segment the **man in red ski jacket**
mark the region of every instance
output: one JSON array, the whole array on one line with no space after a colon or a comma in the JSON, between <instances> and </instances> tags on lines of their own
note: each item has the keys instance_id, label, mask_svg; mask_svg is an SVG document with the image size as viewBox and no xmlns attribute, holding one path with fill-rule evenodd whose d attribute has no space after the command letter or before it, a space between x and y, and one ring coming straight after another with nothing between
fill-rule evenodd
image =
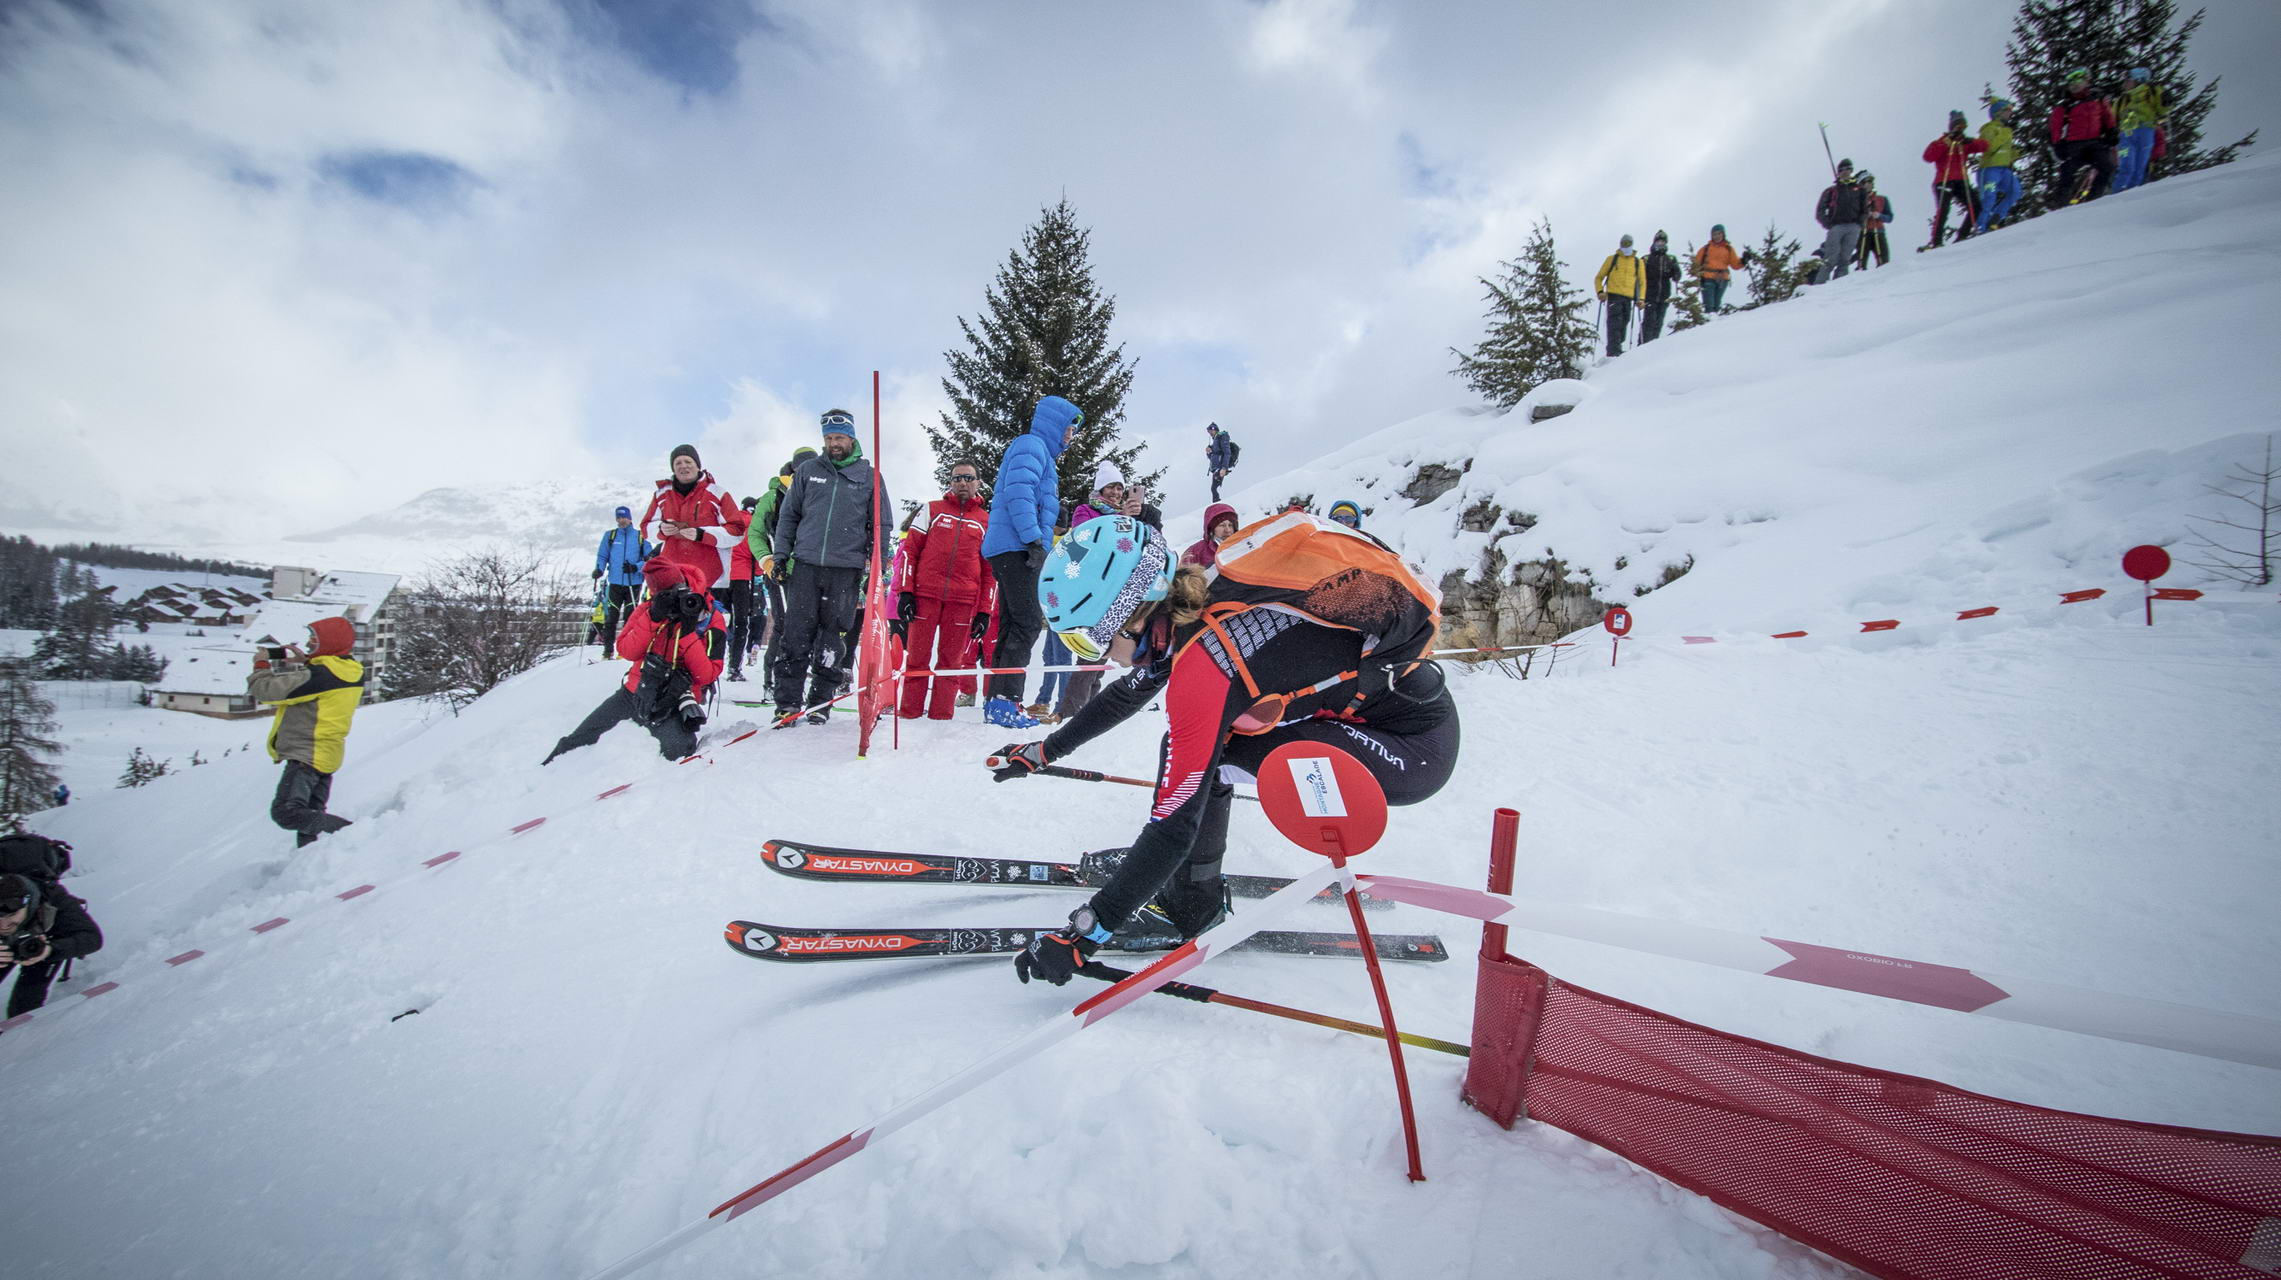
<instances>
[{"instance_id":1,"label":"man in red ski jacket","mask_svg":"<svg viewBox=\"0 0 2281 1280\"><path fill-rule=\"evenodd\" d=\"M638 526L641 538L648 538L651 519L658 519L659 556L695 571L694 589L709 592L722 575L722 558L712 535L704 530L718 526L734 537L741 537L749 526L750 517L726 491L714 489L711 474L703 470L695 446L685 444L677 446L668 457L673 475L657 482L656 491Z\"/></svg>"},{"instance_id":2,"label":"man in red ski jacket","mask_svg":"<svg viewBox=\"0 0 2281 1280\"><path fill-rule=\"evenodd\" d=\"M2084 199L2095 199L2106 193L2116 167L2111 148L2119 134L2116 116L2107 100L2093 92L2088 71L2079 67L2068 76L2068 100L2053 108L2049 123L2049 137L2062 164L2051 197L2056 202L2066 202L2084 164L2094 169L2094 179Z\"/></svg>"},{"instance_id":3,"label":"man in red ski jacket","mask_svg":"<svg viewBox=\"0 0 2281 1280\"><path fill-rule=\"evenodd\" d=\"M649 600L633 610L618 639L618 655L632 663L622 684L553 748L541 766L564 753L594 744L607 731L630 718L649 730L666 759L678 760L695 753L697 731L707 721L703 707L721 668L708 650L707 634L715 610L690 569L655 558L644 568Z\"/></svg>"},{"instance_id":4,"label":"man in red ski jacket","mask_svg":"<svg viewBox=\"0 0 2281 1280\"><path fill-rule=\"evenodd\" d=\"M988 504L979 497L979 468L973 461L963 459L952 465L949 491L927 508L904 536L903 549L907 570L897 598L897 617L890 627L905 638L907 667L942 670L967 667L973 661L977 644L990 625L995 595L994 576L980 549L989 520ZM928 676L906 678L897 713L910 720L924 714L936 720L950 720L960 683L956 678L934 678L930 697Z\"/></svg>"},{"instance_id":5,"label":"man in red ski jacket","mask_svg":"<svg viewBox=\"0 0 2281 1280\"><path fill-rule=\"evenodd\" d=\"M738 535L734 540L729 560L729 584L726 601L730 616L727 651L727 679L732 682L743 682L742 666L750 646L760 638L765 624L765 596L756 589L757 564L747 538ZM748 528L758 501L756 497L748 497L740 503Z\"/></svg>"}]
</instances>

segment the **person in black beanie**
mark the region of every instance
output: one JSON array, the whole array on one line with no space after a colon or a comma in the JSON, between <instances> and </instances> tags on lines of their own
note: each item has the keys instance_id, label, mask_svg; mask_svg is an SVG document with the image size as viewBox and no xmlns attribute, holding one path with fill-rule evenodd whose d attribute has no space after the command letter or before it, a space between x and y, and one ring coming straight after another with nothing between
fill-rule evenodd
<instances>
[{"instance_id":1,"label":"person in black beanie","mask_svg":"<svg viewBox=\"0 0 2281 1280\"><path fill-rule=\"evenodd\" d=\"M742 537L749 525L749 517L726 490L715 490L713 478L703 468L695 446L682 443L669 453L672 475L657 482L655 495L637 526L646 540L652 519L657 519L658 556L693 571L693 589L708 593L720 579L725 565L710 528L720 528L733 537Z\"/></svg>"}]
</instances>

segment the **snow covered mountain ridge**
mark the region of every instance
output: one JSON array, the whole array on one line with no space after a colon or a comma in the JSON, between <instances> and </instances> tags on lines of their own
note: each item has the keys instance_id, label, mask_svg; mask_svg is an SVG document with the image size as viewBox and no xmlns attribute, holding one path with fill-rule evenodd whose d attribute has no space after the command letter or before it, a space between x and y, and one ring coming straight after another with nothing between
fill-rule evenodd
<instances>
[{"instance_id":1,"label":"snow covered mountain ridge","mask_svg":"<svg viewBox=\"0 0 2281 1280\"><path fill-rule=\"evenodd\" d=\"M905 724L902 749L857 763L846 724L733 740L753 724L726 709L698 762L672 766L630 728L540 770L546 748L617 685L625 668L566 654L453 716L402 703L362 710L333 797L355 826L299 854L265 816L275 767L246 749L136 790L86 794L36 823L78 846L74 880L110 939L55 995L71 1013L0 1037L0 1102L39 1172L0 1201L12 1275L549 1276L586 1275L1066 1010L1079 995L1017 985L1001 961L768 970L722 945L729 918L814 926L1037 927L1078 901L1066 891L810 884L769 873L756 851L770 835L867 848L1057 858L1128 842L1147 817L1143 793L1045 778L996 785L976 763L1007 737L974 721ZM2281 828L2281 619L2272 605L2181 606L2150 629L2121 595L2058 611L1819 643L1656 647L1518 682L1484 670L1456 675L1466 749L1446 790L1398 815L1365 870L1478 885L1492 806L1523 810L1521 893L1548 901L1984 969L2276 1019ZM1635 605L1640 634L1748 633L2122 583L2113 558L2134 542L2175 540L2206 479L2263 431L2280 389L2265 304L2281 274L2267 231L2281 167L2257 159L2107 199L1654 344L1595 372L1590 403L1545 424L1462 411L1430 414L1232 495L1247 516L1299 495L1362 498L1370 525L1437 576L1558 558L1597 598ZM1164 999L1133 1007L662 1263L649 1274L1176 1276L1446 1275L1844 1277L1847 1269L1554 1130L1499 1130L1458 1102L1455 1058L1412 1056L1428 1183L1409 1185L1380 1045ZM2212 1128L2281 1132L2273 1071L1728 973L1517 930L1513 949L1568 980L1736 1033L2050 1107ZM1367 1020L1374 1008L1358 969L1336 961L1228 956L1197 977L1237 994ZM1474 994L1471 966L1456 960L1388 973L1404 1030L1463 1040ZM1294 875L1318 865L1241 812L1230 830L1230 871ZM1161 723L1137 716L1071 762L1128 775L1152 771ZM1371 923L1472 948L1469 925L1407 906ZM215 724L242 748L260 726Z\"/></svg>"}]
</instances>

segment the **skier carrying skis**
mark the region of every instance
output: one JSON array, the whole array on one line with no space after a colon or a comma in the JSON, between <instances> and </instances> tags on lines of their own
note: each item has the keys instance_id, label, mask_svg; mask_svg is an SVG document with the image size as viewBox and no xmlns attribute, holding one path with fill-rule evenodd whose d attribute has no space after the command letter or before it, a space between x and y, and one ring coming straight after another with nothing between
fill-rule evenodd
<instances>
[{"instance_id":1,"label":"skier carrying skis","mask_svg":"<svg viewBox=\"0 0 2281 1280\"><path fill-rule=\"evenodd\" d=\"M994 778L1017 779L1066 756L1161 697L1169 723L1148 822L1110 878L1059 930L1037 935L1015 961L1018 977L1063 984L1143 909L1188 938L1212 926L1227 910L1222 866L1235 781L1251 781L1269 753L1287 742L1317 742L1346 749L1371 771L1394 805L1416 804L1437 793L1452 773L1459 745L1458 714L1438 667L1422 660L1439 623L1437 599L1382 542L1356 530L1295 510L1246 527L1219 548L1216 575L1190 564L1173 571L1171 550L1154 531L1125 515L1096 520L1072 532L1048 562L1039 591L1047 619L1081 661L1127 662L1131 669L1045 740L1002 747Z\"/></svg>"},{"instance_id":2,"label":"skier carrying skis","mask_svg":"<svg viewBox=\"0 0 2281 1280\"><path fill-rule=\"evenodd\" d=\"M1646 271L1635 253L1633 236L1626 234L1621 237L1618 250L1606 259L1594 279L1595 293L1605 306L1607 327L1606 353L1611 359L1622 354L1625 336L1629 329L1635 304L1644 304L1646 296Z\"/></svg>"},{"instance_id":3,"label":"skier carrying skis","mask_svg":"<svg viewBox=\"0 0 2281 1280\"><path fill-rule=\"evenodd\" d=\"M1986 153L1990 145L1978 137L1966 137L1967 117L1962 110L1953 110L1949 113L1947 131L1928 145L1923 154L1926 161L1935 166L1934 187L1937 203L1929 248L1938 248L1943 244L1952 203L1963 208L1964 216L1956 231L1956 239L1961 242L1972 234L1978 219L1978 209L1967 174L1968 157Z\"/></svg>"},{"instance_id":4,"label":"skier carrying skis","mask_svg":"<svg viewBox=\"0 0 2281 1280\"><path fill-rule=\"evenodd\" d=\"M1987 232L2004 224L2022 191L2016 175L2017 147L2012 126L2013 116L2012 105L2008 99L1997 97L1990 100L1988 105L1989 121L1981 126L1978 135L1987 148L1979 157L1978 197L1981 214L1979 229Z\"/></svg>"},{"instance_id":5,"label":"skier carrying skis","mask_svg":"<svg viewBox=\"0 0 2281 1280\"><path fill-rule=\"evenodd\" d=\"M1833 278L1843 278L1858 253L1866 211L1866 198L1854 175L1853 163L1849 158L1839 161L1833 184L1822 193L1816 204L1816 220L1825 230L1825 240L1822 246L1824 261L1830 264Z\"/></svg>"}]
</instances>

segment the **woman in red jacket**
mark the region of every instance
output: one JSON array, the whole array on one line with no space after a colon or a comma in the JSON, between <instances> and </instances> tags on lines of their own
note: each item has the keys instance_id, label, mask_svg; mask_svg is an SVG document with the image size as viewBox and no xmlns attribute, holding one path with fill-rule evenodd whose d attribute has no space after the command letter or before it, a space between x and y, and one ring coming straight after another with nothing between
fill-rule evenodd
<instances>
[{"instance_id":1,"label":"woman in red jacket","mask_svg":"<svg viewBox=\"0 0 2281 1280\"><path fill-rule=\"evenodd\" d=\"M641 537L648 538L651 519L658 519L659 556L695 571L693 583L695 590L709 592L722 575L722 558L712 535L704 530L716 526L739 538L749 529L750 517L726 491L715 490L709 472L704 471L694 445L678 445L668 456L673 475L657 482L656 492L638 525Z\"/></svg>"},{"instance_id":2,"label":"woman in red jacket","mask_svg":"<svg viewBox=\"0 0 2281 1280\"><path fill-rule=\"evenodd\" d=\"M706 634L713 610L707 595L695 587L689 570L654 558L644 570L650 596L646 606L635 610L618 637L618 654L632 664L621 686L553 747L541 766L566 752L594 744L608 730L629 718L643 725L657 741L665 759L678 760L695 753L697 731L706 721L703 706L721 668L708 651Z\"/></svg>"}]
</instances>

